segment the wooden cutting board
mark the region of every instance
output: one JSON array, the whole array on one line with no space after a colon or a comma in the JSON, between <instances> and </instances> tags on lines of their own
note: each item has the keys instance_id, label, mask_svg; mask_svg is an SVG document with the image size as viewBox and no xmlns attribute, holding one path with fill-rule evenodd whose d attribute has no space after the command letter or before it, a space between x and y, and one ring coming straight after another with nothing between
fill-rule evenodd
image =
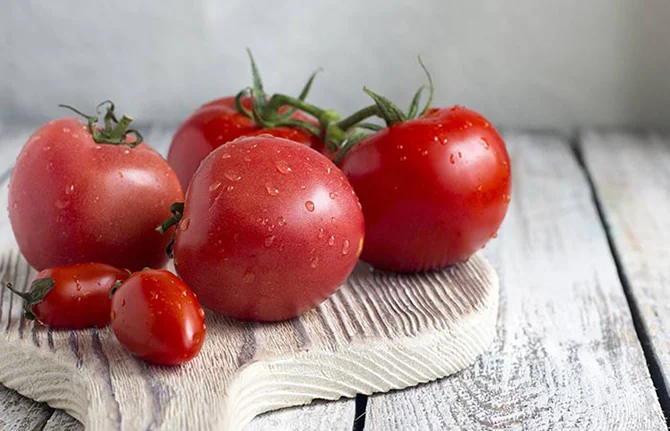
<instances>
[{"instance_id":1,"label":"wooden cutting board","mask_svg":"<svg viewBox=\"0 0 670 431\"><path fill-rule=\"evenodd\" d=\"M242 430L255 416L267 411L309 403L316 398L330 400L405 388L450 375L470 365L493 341L498 307L498 277L483 257L475 255L467 262L442 271L411 275L399 275L375 271L364 265L359 265L344 286L320 307L290 321L268 324L235 321L212 313L207 316L208 335L201 354L189 364L172 368L151 366L130 356L115 339L110 330L54 331L24 319L20 300L4 289L0 290L0 383L28 397L66 411L91 430L144 429L177 430ZM18 252L4 209L0 215L0 280L13 282L20 289L27 289L35 273ZM6 180L0 189L0 202L7 202Z\"/></svg>"}]
</instances>

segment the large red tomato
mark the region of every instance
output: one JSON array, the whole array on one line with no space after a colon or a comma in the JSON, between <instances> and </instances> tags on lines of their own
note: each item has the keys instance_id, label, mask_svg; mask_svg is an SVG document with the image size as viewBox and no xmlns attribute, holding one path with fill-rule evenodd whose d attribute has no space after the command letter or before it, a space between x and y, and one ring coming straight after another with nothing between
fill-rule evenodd
<instances>
[{"instance_id":1,"label":"large red tomato","mask_svg":"<svg viewBox=\"0 0 670 431\"><path fill-rule=\"evenodd\" d=\"M427 114L416 119L398 122L358 142L343 158L340 165L356 192L362 205L366 224L366 240L361 259L380 269L405 272L435 269L465 260L489 241L496 233L505 215L510 201L511 185L510 161L504 142L493 126L480 114L462 107L455 106L449 109L431 109Z\"/></svg>"},{"instance_id":2,"label":"large red tomato","mask_svg":"<svg viewBox=\"0 0 670 431\"><path fill-rule=\"evenodd\" d=\"M30 264L39 270L51 267L90 262L99 262L133 270L149 267L163 267L167 261L164 249L170 239L154 230L168 216L170 203L183 198L182 190L175 174L167 163L155 150L143 143L132 149L129 145L96 143L88 128L75 118L65 118L49 122L37 130L22 149L11 177L9 192L9 217L20 249Z\"/></svg>"},{"instance_id":3,"label":"large red tomato","mask_svg":"<svg viewBox=\"0 0 670 431\"><path fill-rule=\"evenodd\" d=\"M300 128L288 127L262 128L254 123L254 121L238 112L235 106L235 97L227 97L212 101L200 107L187 119L181 124L172 141L168 156L168 161L177 174L184 190L188 187L189 182L203 159L213 150L230 141L242 136L253 136L261 134L267 134L292 140L299 143L307 145L320 152L324 147L323 142L312 134ZM295 112L293 118L314 123L312 119L299 112ZM242 98L242 105L249 110L251 105L250 97Z\"/></svg>"},{"instance_id":4,"label":"large red tomato","mask_svg":"<svg viewBox=\"0 0 670 431\"><path fill-rule=\"evenodd\" d=\"M267 135L240 139L220 147L207 156L194 176L187 193L183 215L176 233L174 252L174 264L179 274L193 289L204 306L234 318L272 321L290 318L316 306L339 288L355 266L363 244L364 223L358 200L342 172L325 157L303 145Z\"/></svg>"}]
</instances>

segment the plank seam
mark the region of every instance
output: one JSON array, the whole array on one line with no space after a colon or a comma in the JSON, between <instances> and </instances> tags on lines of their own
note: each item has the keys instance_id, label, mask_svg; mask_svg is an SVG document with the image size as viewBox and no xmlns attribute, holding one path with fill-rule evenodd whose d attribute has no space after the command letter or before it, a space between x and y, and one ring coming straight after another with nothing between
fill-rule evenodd
<instances>
[{"instance_id":1,"label":"plank seam","mask_svg":"<svg viewBox=\"0 0 670 431\"><path fill-rule=\"evenodd\" d=\"M598 216L603 226L609 249L612 255L616 270L623 289L624 295L630 310L634 328L643 352L646 363L654 388L668 427L670 430L670 394L665 383L658 358L655 353L646 327L641 318L641 314L636 300L632 292L630 280L625 271L619 251L614 241L610 225L607 220L596 186L585 160L583 149L580 143L582 138L580 134L571 143L572 149L588 183L591 198L596 208Z\"/></svg>"}]
</instances>

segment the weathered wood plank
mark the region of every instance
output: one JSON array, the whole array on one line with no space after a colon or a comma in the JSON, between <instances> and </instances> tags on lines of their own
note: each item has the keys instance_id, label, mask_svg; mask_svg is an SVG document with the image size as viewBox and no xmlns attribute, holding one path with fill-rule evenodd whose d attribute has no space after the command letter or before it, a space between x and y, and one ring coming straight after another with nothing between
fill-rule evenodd
<instances>
[{"instance_id":1,"label":"weathered wood plank","mask_svg":"<svg viewBox=\"0 0 670 431\"><path fill-rule=\"evenodd\" d=\"M19 431L39 429L48 421L53 412L51 408L44 404L37 403L22 396L16 392L0 385L0 430L7 431Z\"/></svg>"},{"instance_id":2,"label":"weathered wood plank","mask_svg":"<svg viewBox=\"0 0 670 431\"><path fill-rule=\"evenodd\" d=\"M0 381L22 393L65 410L92 429L239 429L257 415L269 410L308 403L313 399L332 399L407 387L456 372L468 365L489 345L494 335L498 303L498 283L496 274L481 256L445 271L405 276L372 271L360 265L344 287L318 308L292 321L264 324L236 322L211 313L208 317L208 340L200 356L187 365L179 368L152 367L129 356L108 330L52 331L24 320L18 297L0 294ZM280 429L349 428L354 421L354 401L310 406L304 413L297 410L273 418L269 414L259 419L258 427ZM0 216L0 247L3 257L2 278L13 282L20 289L26 289L34 273L13 246L7 218ZM0 188L0 200L7 199L5 186ZM297 419L310 422L290 423Z\"/></svg>"},{"instance_id":3,"label":"weathered wood plank","mask_svg":"<svg viewBox=\"0 0 670 431\"><path fill-rule=\"evenodd\" d=\"M651 359L660 370L661 397L667 414L670 410L670 399L667 391L670 385L670 135L654 133L637 134L612 132L606 133L590 132L584 134L580 148L594 184L629 290L650 343Z\"/></svg>"},{"instance_id":4,"label":"weathered wood plank","mask_svg":"<svg viewBox=\"0 0 670 431\"><path fill-rule=\"evenodd\" d=\"M56 410L53 414L42 431L83 431L84 429L83 425L67 414L60 410Z\"/></svg>"},{"instance_id":5,"label":"weathered wood plank","mask_svg":"<svg viewBox=\"0 0 670 431\"><path fill-rule=\"evenodd\" d=\"M492 348L471 367L452 377L410 390L372 396L368 405L366 430L520 429L527 430L571 429L642 430L666 430L666 425L654 391L602 225L597 215L585 176L567 142L554 136L507 136L513 162L514 180L512 205L499 237L484 250L498 270L502 280L501 303L497 338ZM612 158L617 153L608 142L607 147Z\"/></svg>"}]
</instances>

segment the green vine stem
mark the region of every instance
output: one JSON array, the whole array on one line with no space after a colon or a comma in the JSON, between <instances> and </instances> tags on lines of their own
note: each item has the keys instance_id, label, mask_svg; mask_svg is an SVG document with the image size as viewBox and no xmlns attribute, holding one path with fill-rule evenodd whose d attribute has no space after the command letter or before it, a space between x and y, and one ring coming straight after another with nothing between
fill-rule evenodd
<instances>
[{"instance_id":1,"label":"green vine stem","mask_svg":"<svg viewBox=\"0 0 670 431\"><path fill-rule=\"evenodd\" d=\"M62 104L58 106L69 110L85 118L86 118L89 131L96 143L115 145L125 145L131 148L134 148L144 141L141 133L135 129L128 128L134 119L130 116L124 113L119 121L116 116L114 103L107 99L96 106L96 115L88 115L71 106ZM104 127L98 126L100 109L106 105L106 112L103 118ZM131 135L135 137L133 141L128 141L127 137Z\"/></svg>"}]
</instances>

